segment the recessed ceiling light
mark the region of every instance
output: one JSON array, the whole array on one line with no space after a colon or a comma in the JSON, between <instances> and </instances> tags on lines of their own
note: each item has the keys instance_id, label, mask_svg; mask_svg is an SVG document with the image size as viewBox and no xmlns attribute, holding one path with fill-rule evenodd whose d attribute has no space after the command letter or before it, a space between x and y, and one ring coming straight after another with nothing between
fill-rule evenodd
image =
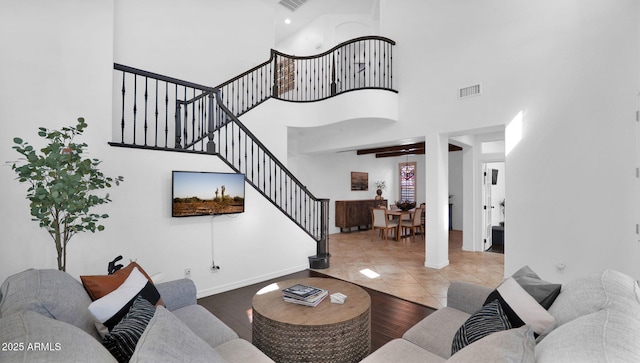
<instances>
[{"instance_id":1,"label":"recessed ceiling light","mask_svg":"<svg viewBox=\"0 0 640 363\"><path fill-rule=\"evenodd\" d=\"M292 21L288 18L284 20L285 25L286 24L290 24L291 22Z\"/></svg>"}]
</instances>

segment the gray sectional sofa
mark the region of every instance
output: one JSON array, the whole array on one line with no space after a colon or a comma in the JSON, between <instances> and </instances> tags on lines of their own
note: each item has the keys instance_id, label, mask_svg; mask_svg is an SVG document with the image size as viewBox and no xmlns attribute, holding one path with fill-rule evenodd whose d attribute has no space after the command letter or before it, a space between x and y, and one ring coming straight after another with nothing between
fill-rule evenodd
<instances>
[{"instance_id":1,"label":"gray sectional sofa","mask_svg":"<svg viewBox=\"0 0 640 363\"><path fill-rule=\"evenodd\" d=\"M87 309L91 301L82 284L67 273L56 270L42 270L30 269L6 278L0 289L0 362L117 362L108 350L102 345L92 317ZM273 362L249 342L238 338L237 334L216 317L196 303L196 288L191 280L183 279L155 285L166 307L158 307L139 340L130 362L169 362L174 361L197 362Z\"/></svg>"},{"instance_id":2,"label":"gray sectional sofa","mask_svg":"<svg viewBox=\"0 0 640 363\"><path fill-rule=\"evenodd\" d=\"M619 272L608 270L601 273L578 279L563 285L560 293L547 311L556 319L552 330L535 338L530 325L494 333L467 346L451 356L453 337L464 322L475 312L481 309L485 301L493 289L465 282L452 283L448 291L448 306L433 313L407 331L401 339L392 340L362 361L366 363L391 362L543 362L640 362L640 288L636 280Z\"/></svg>"},{"instance_id":3,"label":"gray sectional sofa","mask_svg":"<svg viewBox=\"0 0 640 363\"><path fill-rule=\"evenodd\" d=\"M365 363L392 362L640 362L640 287L633 278L612 270L575 280L562 286L562 290L548 310L555 320L553 328L536 338L530 325L496 332L468 345L451 355L453 337L462 325L483 306L493 289L464 282L451 283L448 293L448 306L433 313L406 332L402 338L391 341L364 359ZM62 271L30 269L6 278L0 289L0 362L117 362L103 344L88 309L91 300L80 282ZM183 279L155 285L165 305L158 307L137 344L130 362L273 362L248 342L239 338L229 327L196 303L196 288L191 280Z\"/></svg>"}]
</instances>

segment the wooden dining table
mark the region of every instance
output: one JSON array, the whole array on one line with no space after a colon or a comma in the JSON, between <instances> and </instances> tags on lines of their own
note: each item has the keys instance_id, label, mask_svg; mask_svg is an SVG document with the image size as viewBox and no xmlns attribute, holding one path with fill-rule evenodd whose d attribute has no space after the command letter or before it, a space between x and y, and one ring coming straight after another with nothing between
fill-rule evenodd
<instances>
[{"instance_id":1,"label":"wooden dining table","mask_svg":"<svg viewBox=\"0 0 640 363\"><path fill-rule=\"evenodd\" d=\"M388 215L399 216L401 217L407 215L411 217L415 211L415 208L410 209L405 211L400 209L391 209L387 211L387 213Z\"/></svg>"},{"instance_id":2,"label":"wooden dining table","mask_svg":"<svg viewBox=\"0 0 640 363\"><path fill-rule=\"evenodd\" d=\"M409 216L408 220L411 220L413 213L415 213L415 208L414 208L407 210L395 209L391 209L387 211L387 215L395 216L399 216L398 223L398 228L396 234L396 240L399 241L400 237L401 221L402 221L404 216Z\"/></svg>"}]
</instances>

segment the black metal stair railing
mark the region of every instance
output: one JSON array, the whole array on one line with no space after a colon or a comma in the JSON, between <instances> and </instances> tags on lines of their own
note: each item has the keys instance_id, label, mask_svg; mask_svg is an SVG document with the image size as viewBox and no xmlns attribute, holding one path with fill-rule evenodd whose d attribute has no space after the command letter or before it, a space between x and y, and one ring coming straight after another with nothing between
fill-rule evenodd
<instances>
[{"instance_id":1,"label":"black metal stair railing","mask_svg":"<svg viewBox=\"0 0 640 363\"><path fill-rule=\"evenodd\" d=\"M328 199L317 198L266 148L237 117L230 112L224 105L219 103L220 111L226 114L229 121L218 129L214 139L218 155L235 171L245 174L247 181L266 198L318 242L328 239Z\"/></svg>"},{"instance_id":2,"label":"black metal stair railing","mask_svg":"<svg viewBox=\"0 0 640 363\"><path fill-rule=\"evenodd\" d=\"M114 119L118 115L118 121L114 122L113 145L134 147L199 151L206 151L206 143L201 142L213 127L212 121L217 119L213 113L216 109L215 93L217 89L114 63L114 70L121 74L116 74L115 81L119 95L114 95L115 99L120 98L120 102L114 102Z\"/></svg>"},{"instance_id":3,"label":"black metal stair railing","mask_svg":"<svg viewBox=\"0 0 640 363\"><path fill-rule=\"evenodd\" d=\"M322 54L310 57L294 57L272 50L270 59L254 68L216 87L209 87L114 63L115 76L114 83L119 95L113 96L121 102L114 102L114 115L119 115L118 122L114 122L114 140L110 145L163 150L216 154L236 171L245 174L247 182L318 242L318 256L328 255L328 199L316 198L239 120L240 116L270 98L296 102L312 102L332 97L341 93L362 89L381 89L396 92L393 88L393 63L392 46L396 43L386 38L374 36L355 39L341 44Z\"/></svg>"}]
</instances>

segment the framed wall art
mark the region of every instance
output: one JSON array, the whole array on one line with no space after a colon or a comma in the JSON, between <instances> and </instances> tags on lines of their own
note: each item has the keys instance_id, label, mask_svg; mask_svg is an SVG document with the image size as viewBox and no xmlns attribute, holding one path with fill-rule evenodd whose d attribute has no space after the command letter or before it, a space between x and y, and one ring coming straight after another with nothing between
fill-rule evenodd
<instances>
[{"instance_id":1,"label":"framed wall art","mask_svg":"<svg viewBox=\"0 0 640 363\"><path fill-rule=\"evenodd\" d=\"M354 191L367 191L368 189L368 173L364 172L351 172L351 190Z\"/></svg>"}]
</instances>

